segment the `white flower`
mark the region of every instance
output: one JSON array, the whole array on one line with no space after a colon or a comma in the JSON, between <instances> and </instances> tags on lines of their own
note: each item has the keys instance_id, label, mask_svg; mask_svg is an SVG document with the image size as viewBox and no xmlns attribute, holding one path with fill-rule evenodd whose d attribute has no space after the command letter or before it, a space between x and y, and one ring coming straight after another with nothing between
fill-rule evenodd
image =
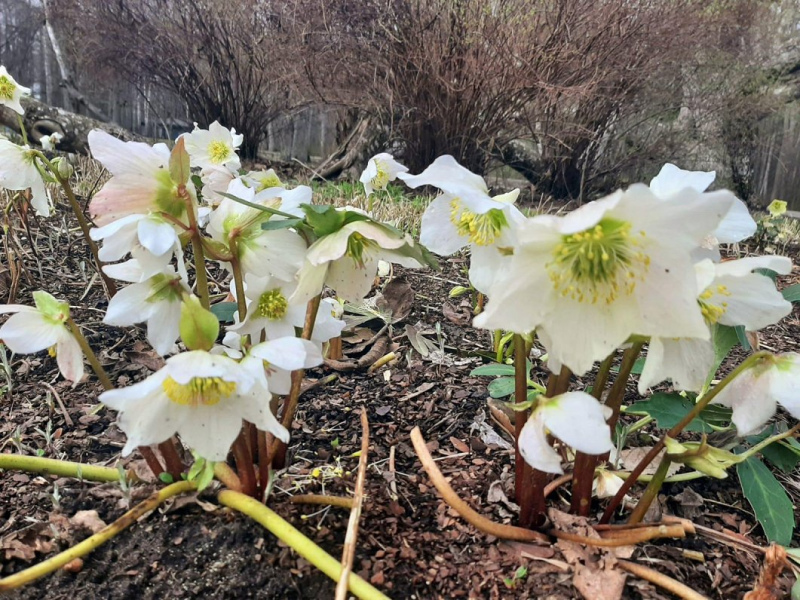
<instances>
[{"instance_id":1,"label":"white flower","mask_svg":"<svg viewBox=\"0 0 800 600\"><path fill-rule=\"evenodd\" d=\"M40 173L36 165L36 159L31 148L27 145L19 146L5 139L0 139L0 188L11 190L24 190L31 188L31 204L38 215L46 217L51 214L50 197Z\"/></svg>"},{"instance_id":2,"label":"white flower","mask_svg":"<svg viewBox=\"0 0 800 600\"><path fill-rule=\"evenodd\" d=\"M751 367L740 374L723 388L711 402L730 407L733 411L732 420L741 436L749 435L755 432L773 416L779 403L796 419L800 419L800 353L786 353L784 354L766 356Z\"/></svg>"},{"instance_id":3,"label":"white flower","mask_svg":"<svg viewBox=\"0 0 800 600\"><path fill-rule=\"evenodd\" d=\"M224 461L231 446L241 430L243 419L256 425L258 429L269 432L286 443L290 437L288 431L279 424L269 407L270 393L266 386L252 371L226 356L215 355L202 351L191 351L168 358L164 367L143 381L125 388L111 390L101 394L100 401L120 412L118 424L128 438L122 454L128 456L136 447L161 443L177 432L181 439L208 461Z\"/></svg>"},{"instance_id":4,"label":"white flower","mask_svg":"<svg viewBox=\"0 0 800 600\"><path fill-rule=\"evenodd\" d=\"M323 360L320 347L312 341L294 337L286 337L260 343L250 348L243 364L268 381L269 388L272 393L284 395L289 393L291 388L291 372L301 369L308 369L322 364Z\"/></svg>"},{"instance_id":5,"label":"white flower","mask_svg":"<svg viewBox=\"0 0 800 600\"><path fill-rule=\"evenodd\" d=\"M321 344L327 342L331 339L340 336L342 331L346 327L346 322L341 319L343 312L343 306L336 299L330 298L323 298L320 303L312 333L311 339Z\"/></svg>"},{"instance_id":6,"label":"white flower","mask_svg":"<svg viewBox=\"0 0 800 600\"><path fill-rule=\"evenodd\" d=\"M18 84L15 80L8 72L5 67L0 65L0 106L6 106L20 115L24 115L25 112L20 101L22 96L29 96L31 90Z\"/></svg>"},{"instance_id":7,"label":"white flower","mask_svg":"<svg viewBox=\"0 0 800 600\"><path fill-rule=\"evenodd\" d=\"M211 238L230 247L235 243L243 271L261 276L274 276L287 281L292 280L301 266L306 252L306 244L298 234L286 228L264 230L261 226L271 220L282 221L282 217L253 208L226 197L211 214L207 230ZM247 186L239 178L231 182L227 193L251 203L283 211L296 211L298 203L310 200L311 190L305 186L300 186L294 190L286 190L282 188L271 188L256 194L254 189ZM230 264L222 263L226 268L230 268Z\"/></svg>"},{"instance_id":8,"label":"white flower","mask_svg":"<svg viewBox=\"0 0 800 600\"><path fill-rule=\"evenodd\" d=\"M434 199L423 214L421 227L420 242L432 251L440 255L447 256L467 246L471 249L469 280L478 291L487 293L498 274L506 269L511 250L516 242L515 229L525 221L525 216L513 205L519 194L519 189L491 198L484 180L460 165L449 154L436 159L422 174L414 176L400 176L412 189L421 185L432 185L445 192Z\"/></svg>"},{"instance_id":9,"label":"white flower","mask_svg":"<svg viewBox=\"0 0 800 600\"><path fill-rule=\"evenodd\" d=\"M719 324L732 327L742 326L748 331L755 331L778 322L792 312L792 305L777 291L771 278L753 271L757 269L768 269L783 275L791 272L791 260L785 257L763 256L728 261L717 264L708 259L695 264L697 286L700 291L697 301L709 327ZM639 393L644 395L648 387L670 378L677 389L700 392L709 376L716 357L711 339L652 337L649 343L647 357L639 382Z\"/></svg>"},{"instance_id":10,"label":"white flower","mask_svg":"<svg viewBox=\"0 0 800 600\"><path fill-rule=\"evenodd\" d=\"M597 470L595 478L593 482L593 492L598 499L614 497L622 486L625 481L614 473L603 468Z\"/></svg>"},{"instance_id":11,"label":"white flower","mask_svg":"<svg viewBox=\"0 0 800 600\"><path fill-rule=\"evenodd\" d=\"M63 135L58 132L53 132L52 134L43 136L40 138L39 142L44 150L49 151L54 151L57 144L63 139Z\"/></svg>"},{"instance_id":12,"label":"white flower","mask_svg":"<svg viewBox=\"0 0 800 600\"><path fill-rule=\"evenodd\" d=\"M243 335L250 335L252 340L259 341L261 331L265 331L268 340L295 335L295 327L303 327L307 307L305 303L290 303L289 299L296 289L296 282L291 282L268 276L261 277L253 274L245 274L245 293L248 304L247 314L243 322L228 329Z\"/></svg>"},{"instance_id":13,"label":"white flower","mask_svg":"<svg viewBox=\"0 0 800 600\"><path fill-rule=\"evenodd\" d=\"M227 192L229 186L233 180L237 178L236 173L224 166L214 166L201 170L200 177L203 184L202 193L203 201L215 209L226 198L221 194Z\"/></svg>"},{"instance_id":14,"label":"white flower","mask_svg":"<svg viewBox=\"0 0 800 600\"><path fill-rule=\"evenodd\" d=\"M697 253L697 258L711 258L718 261L720 257L718 247L720 243L735 243L750 237L755 233L757 226L745 203L736 198L726 214L714 231L706 237ZM688 171L683 170L672 164L666 163L662 168L658 175L650 182L650 188L656 196L664 200L668 200L680 197L683 191L692 190L701 193L700 201L704 201L712 195L703 193L713 182L716 176L716 172Z\"/></svg>"},{"instance_id":15,"label":"white flower","mask_svg":"<svg viewBox=\"0 0 800 600\"><path fill-rule=\"evenodd\" d=\"M170 267L161 272L142 280L140 267L132 260L124 265L126 273L122 272L122 265L114 265L111 271L117 278L138 281L118 291L110 301L103 322L115 326L128 326L142 322L147 322L147 339L157 353L163 355L172 352L179 334L182 297L191 291L181 276Z\"/></svg>"},{"instance_id":16,"label":"white flower","mask_svg":"<svg viewBox=\"0 0 800 600\"><path fill-rule=\"evenodd\" d=\"M185 141L186 149L190 156L192 167L199 167L203 169L219 166L225 166L232 170L238 170L241 166L240 160L235 150L240 146L243 140L243 135L237 135L235 129L227 129L215 120L207 130L199 128L196 123L193 132L181 135Z\"/></svg>"},{"instance_id":17,"label":"white flower","mask_svg":"<svg viewBox=\"0 0 800 600\"><path fill-rule=\"evenodd\" d=\"M611 411L586 392L569 392L550 399L543 397L538 397L536 406L521 431L518 442L520 452L524 460L535 469L550 473L563 474L560 456L547 441L547 432L579 451L587 454L598 455L609 451L614 447L610 435L610 429L606 421Z\"/></svg>"},{"instance_id":18,"label":"white flower","mask_svg":"<svg viewBox=\"0 0 800 600\"><path fill-rule=\"evenodd\" d=\"M70 313L68 303L59 301L43 290L32 293L36 308L22 305L0 305L0 314L14 313L0 329L0 340L14 353L28 354L48 349L51 355L56 357L59 370L65 378L77 384L83 376L83 356L80 346L66 324Z\"/></svg>"},{"instance_id":19,"label":"white flower","mask_svg":"<svg viewBox=\"0 0 800 600\"><path fill-rule=\"evenodd\" d=\"M362 299L369 293L377 273L379 259L400 264L408 268L415 268L421 266L417 260L404 253L403 249L414 245L413 240L380 224L367 220L350 221L333 233L321 237L308 248L305 263L298 274L299 284L291 302L306 302L321 292L324 284L335 290L340 297L352 301Z\"/></svg>"},{"instance_id":20,"label":"white flower","mask_svg":"<svg viewBox=\"0 0 800 600\"><path fill-rule=\"evenodd\" d=\"M386 189L388 183L395 180L400 173L405 173L409 170L404 166L396 161L391 154L385 153L379 153L371 158L368 162L367 166L360 176L360 181L364 186L367 197L375 190L381 190Z\"/></svg>"},{"instance_id":21,"label":"white flower","mask_svg":"<svg viewBox=\"0 0 800 600\"><path fill-rule=\"evenodd\" d=\"M131 214L113 221L102 227L90 229L90 237L96 241L103 240L103 244L98 253L99 259L104 262L116 262L131 252L137 259L142 269L144 279L160 272L171 262L173 256L177 254L179 267L183 266L183 254L180 240L173 224L156 214Z\"/></svg>"},{"instance_id":22,"label":"white flower","mask_svg":"<svg viewBox=\"0 0 800 600\"><path fill-rule=\"evenodd\" d=\"M90 204L90 211L99 227L128 215L156 213L163 212L177 219L185 218L187 206L186 200L180 196L178 186L172 181L169 170L170 152L166 145L160 143L153 146L138 142L124 142L101 130L92 130L87 137L92 154L113 176L93 198ZM190 180L186 185L187 192L193 200L196 192Z\"/></svg>"},{"instance_id":23,"label":"white flower","mask_svg":"<svg viewBox=\"0 0 800 600\"><path fill-rule=\"evenodd\" d=\"M243 178L250 186L254 188L257 193L269 188L284 188L284 184L277 175L273 168L265 171L249 171ZM310 196L308 201L310 202Z\"/></svg>"},{"instance_id":24,"label":"white flower","mask_svg":"<svg viewBox=\"0 0 800 600\"><path fill-rule=\"evenodd\" d=\"M491 287L487 309L474 320L475 326L529 333L539 326L550 344L547 348L553 360L581 375L625 342L630 335L709 338L710 333L697 303L697 285L690 254L707 232L715 227L728 209L733 197L726 193L718 193L702 202L697 201L699 193L691 191L669 202L661 202L646 186L637 185L586 205L563 217L544 215L529 219L517 232L519 241L507 271Z\"/></svg>"}]
</instances>

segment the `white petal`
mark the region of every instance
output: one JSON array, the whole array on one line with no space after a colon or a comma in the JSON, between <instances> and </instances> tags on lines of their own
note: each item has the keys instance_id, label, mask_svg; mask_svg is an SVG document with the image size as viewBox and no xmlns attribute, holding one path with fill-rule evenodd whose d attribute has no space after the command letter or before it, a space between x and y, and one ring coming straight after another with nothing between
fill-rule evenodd
<instances>
[{"instance_id":1,"label":"white petal","mask_svg":"<svg viewBox=\"0 0 800 600\"><path fill-rule=\"evenodd\" d=\"M468 241L466 237L459 235L457 228L451 221L451 206L452 196L446 195L441 195L432 201L423 214L421 223L420 242L431 251L442 256L450 255L467 245Z\"/></svg>"},{"instance_id":2,"label":"white petal","mask_svg":"<svg viewBox=\"0 0 800 600\"><path fill-rule=\"evenodd\" d=\"M57 343L56 352L57 363L60 371L65 378L75 383L79 382L83 376L84 372L83 359L83 353L77 341L73 335L65 330Z\"/></svg>"},{"instance_id":3,"label":"white petal","mask_svg":"<svg viewBox=\"0 0 800 600\"><path fill-rule=\"evenodd\" d=\"M650 189L660 198L666 199L688 188L701 193L705 191L713 182L716 176L716 172L688 171L678 168L675 164L667 163L662 168L658 175L650 181Z\"/></svg>"},{"instance_id":4,"label":"white petal","mask_svg":"<svg viewBox=\"0 0 800 600\"><path fill-rule=\"evenodd\" d=\"M155 307L154 303L146 301L152 292L149 280L140 283L136 283L119 290L109 302L103 322L114 326L127 326L147 320L151 315Z\"/></svg>"},{"instance_id":5,"label":"white petal","mask_svg":"<svg viewBox=\"0 0 800 600\"><path fill-rule=\"evenodd\" d=\"M178 237L172 225L159 219L151 218L146 218L139 221L138 228L138 238L143 247L150 251L154 255L159 256L163 255L172 249L178 241Z\"/></svg>"},{"instance_id":6,"label":"white petal","mask_svg":"<svg viewBox=\"0 0 800 600\"><path fill-rule=\"evenodd\" d=\"M734 326L743 325L747 331L755 331L776 323L792 312L792 304L783 297L769 277L757 273L753 273L740 277L726 276L717 278L709 289L713 296L707 301L717 306L726 301L727 305L724 313L719 317L719 322L725 325ZM725 293L720 293L718 286L723 286Z\"/></svg>"},{"instance_id":7,"label":"white petal","mask_svg":"<svg viewBox=\"0 0 800 600\"><path fill-rule=\"evenodd\" d=\"M800 419L800 395L798 391L800 387L800 354L794 353L787 353L779 356L780 365L772 370L770 374L770 392L773 398L796 419Z\"/></svg>"},{"instance_id":8,"label":"white petal","mask_svg":"<svg viewBox=\"0 0 800 600\"><path fill-rule=\"evenodd\" d=\"M444 155L439 157L419 175L411 175L407 173L399 173L398 178L402 179L409 187L416 188L425 185L430 185L456 195L466 192L477 190L488 194L488 188L483 178L462 166L450 155Z\"/></svg>"},{"instance_id":9,"label":"white petal","mask_svg":"<svg viewBox=\"0 0 800 600\"><path fill-rule=\"evenodd\" d=\"M254 424L259 430L271 433L276 437L285 443L289 442L290 436L288 430L280 424L270 408L270 402L271 394L265 389L261 388L257 392L248 394L240 397L237 402L237 409L241 414L244 419Z\"/></svg>"},{"instance_id":10,"label":"white petal","mask_svg":"<svg viewBox=\"0 0 800 600\"><path fill-rule=\"evenodd\" d=\"M134 174L151 178L155 171L166 166L169 158L159 151L160 149L151 147L147 144L136 142L124 142L101 130L92 130L87 137L92 156L114 175Z\"/></svg>"},{"instance_id":11,"label":"white petal","mask_svg":"<svg viewBox=\"0 0 800 600\"><path fill-rule=\"evenodd\" d=\"M562 474L561 459L557 452L548 444L542 414L535 410L523 427L518 440L518 446L524 461L534 468L547 473Z\"/></svg>"},{"instance_id":12,"label":"white petal","mask_svg":"<svg viewBox=\"0 0 800 600\"><path fill-rule=\"evenodd\" d=\"M0 338L9 349L16 353L23 354L28 354L37 352L53 346L59 339L65 329L64 324L55 324L37 311L23 311L12 315L0 329Z\"/></svg>"},{"instance_id":13,"label":"white petal","mask_svg":"<svg viewBox=\"0 0 800 600\"><path fill-rule=\"evenodd\" d=\"M536 408L536 412L541 412L544 424L556 437L578 450L587 454L597 455L608 452L614 447L606 419L604 408L595 398L584 392L569 392L544 401L541 406Z\"/></svg>"},{"instance_id":14,"label":"white petal","mask_svg":"<svg viewBox=\"0 0 800 600\"><path fill-rule=\"evenodd\" d=\"M298 285L295 291L289 299L289 304L301 304L307 302L322 292L324 284L329 268L329 263L316 266L306 262L300 270L298 274Z\"/></svg>"},{"instance_id":15,"label":"white petal","mask_svg":"<svg viewBox=\"0 0 800 600\"><path fill-rule=\"evenodd\" d=\"M147 325L147 337L148 341L159 355L164 356L172 352L179 334L181 306L181 301L166 301L157 303L148 320Z\"/></svg>"},{"instance_id":16,"label":"white petal","mask_svg":"<svg viewBox=\"0 0 800 600\"><path fill-rule=\"evenodd\" d=\"M713 232L714 237L721 243L733 243L741 241L750 237L756 232L757 226L748 209L745 203L737 198L717 228Z\"/></svg>"},{"instance_id":17,"label":"white petal","mask_svg":"<svg viewBox=\"0 0 800 600\"><path fill-rule=\"evenodd\" d=\"M766 255L764 256L757 256L725 261L716 265L715 268L717 276L729 275L734 276L744 276L752 272L757 269L768 269L780 275L786 275L792 272L792 262L790 258L783 256Z\"/></svg>"},{"instance_id":18,"label":"white petal","mask_svg":"<svg viewBox=\"0 0 800 600\"><path fill-rule=\"evenodd\" d=\"M231 447L242 427L242 417L238 409L238 397L229 401L222 401L212 406L200 405L188 411L184 420L179 427L178 432L183 441L204 458L211 461L225 461Z\"/></svg>"},{"instance_id":19,"label":"white petal","mask_svg":"<svg viewBox=\"0 0 800 600\"><path fill-rule=\"evenodd\" d=\"M255 345L250 350L250 354L278 367L289 371L313 367L322 363L322 357L317 345L309 341L293 337L284 337Z\"/></svg>"},{"instance_id":20,"label":"white petal","mask_svg":"<svg viewBox=\"0 0 800 600\"><path fill-rule=\"evenodd\" d=\"M353 302L362 299L367 296L371 289L377 273L378 259L366 260L363 267L358 265L350 257L344 257L331 263L326 278L326 284L337 292L337 295L346 300Z\"/></svg>"},{"instance_id":21,"label":"white petal","mask_svg":"<svg viewBox=\"0 0 800 600\"><path fill-rule=\"evenodd\" d=\"M648 388L668 379L672 380L676 389L699 392L710 374L715 358L713 345L711 341L691 338L668 338L652 337L649 343L645 364L639 380L638 388L640 395L645 395Z\"/></svg>"},{"instance_id":22,"label":"white petal","mask_svg":"<svg viewBox=\"0 0 800 600\"><path fill-rule=\"evenodd\" d=\"M776 412L776 402L770 393L768 375L757 376L751 368L742 373L726 386L711 402L729 407L733 409L732 421L736 426L740 436L750 435L756 431L768 421Z\"/></svg>"}]
</instances>

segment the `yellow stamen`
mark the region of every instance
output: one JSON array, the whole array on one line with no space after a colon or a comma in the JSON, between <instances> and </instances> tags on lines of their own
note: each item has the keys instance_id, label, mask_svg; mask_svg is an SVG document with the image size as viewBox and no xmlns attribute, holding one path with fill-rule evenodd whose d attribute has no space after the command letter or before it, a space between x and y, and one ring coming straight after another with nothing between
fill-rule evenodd
<instances>
[{"instance_id":1,"label":"yellow stamen","mask_svg":"<svg viewBox=\"0 0 800 600\"><path fill-rule=\"evenodd\" d=\"M211 406L232 395L237 387L235 382L226 381L218 377L194 377L184 384L179 383L171 377L167 377L162 384L165 393L170 400L181 405L195 407L202 405Z\"/></svg>"},{"instance_id":2,"label":"yellow stamen","mask_svg":"<svg viewBox=\"0 0 800 600\"><path fill-rule=\"evenodd\" d=\"M265 292L260 296L258 304L258 316L272 320L279 320L285 317L288 309L288 301L279 288Z\"/></svg>"},{"instance_id":3,"label":"yellow stamen","mask_svg":"<svg viewBox=\"0 0 800 600\"><path fill-rule=\"evenodd\" d=\"M211 161L216 164L222 164L230 158L232 152L230 146L223 141L215 140L210 143L208 147L208 153Z\"/></svg>"},{"instance_id":4,"label":"yellow stamen","mask_svg":"<svg viewBox=\"0 0 800 600\"><path fill-rule=\"evenodd\" d=\"M0 100L4 100L9 101L13 100L15 91L16 91L17 87L7 76L3 75L4 76L0 76Z\"/></svg>"}]
</instances>

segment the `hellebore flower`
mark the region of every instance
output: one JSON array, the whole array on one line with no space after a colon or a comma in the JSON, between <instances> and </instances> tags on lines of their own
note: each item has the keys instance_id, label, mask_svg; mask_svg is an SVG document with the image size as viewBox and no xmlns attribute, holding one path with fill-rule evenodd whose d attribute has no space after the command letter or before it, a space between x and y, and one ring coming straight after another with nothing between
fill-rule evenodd
<instances>
[{"instance_id":1,"label":"hellebore flower","mask_svg":"<svg viewBox=\"0 0 800 600\"><path fill-rule=\"evenodd\" d=\"M261 277L248 273L245 277L245 294L248 304L246 319L237 325L229 327L229 331L235 331L242 335L250 335L253 340L258 341L260 332L265 330L267 339L273 339L295 335L295 327L303 327L307 307L305 303L291 303L287 300L291 297L297 286L296 282L290 282L269 276Z\"/></svg>"},{"instance_id":2,"label":"hellebore flower","mask_svg":"<svg viewBox=\"0 0 800 600\"><path fill-rule=\"evenodd\" d=\"M0 106L6 106L20 115L24 115L25 112L20 101L22 96L29 96L31 90L18 84L12 76L8 72L5 67L0 65Z\"/></svg>"},{"instance_id":3,"label":"hellebore flower","mask_svg":"<svg viewBox=\"0 0 800 600\"><path fill-rule=\"evenodd\" d=\"M199 128L196 123L193 131L182 135L185 141L186 149L190 156L191 166L203 169L220 166L224 166L235 171L241 167L240 159L235 150L240 146L243 140L243 135L237 135L235 129L227 129L217 121L213 121L207 130Z\"/></svg>"},{"instance_id":4,"label":"hellebore flower","mask_svg":"<svg viewBox=\"0 0 800 600\"><path fill-rule=\"evenodd\" d=\"M19 146L5 139L0 139L0 188L11 190L24 190L31 188L31 205L39 216L48 217L51 211L50 200L42 175L36 165L36 158L32 149L28 146Z\"/></svg>"},{"instance_id":5,"label":"hellebore flower","mask_svg":"<svg viewBox=\"0 0 800 600\"><path fill-rule=\"evenodd\" d=\"M545 472L559 474L563 473L560 456L548 442L547 437L548 430L554 436L577 450L586 454L598 455L609 451L614 447L610 435L610 429L606 421L610 413L610 409L601 405L595 398L584 392L569 392L552 398L538 397L536 406L521 431L518 442L519 449L524 460L534 468Z\"/></svg>"},{"instance_id":6,"label":"hellebore flower","mask_svg":"<svg viewBox=\"0 0 800 600\"><path fill-rule=\"evenodd\" d=\"M379 153L371 158L368 162L367 166L360 176L360 181L364 186L367 197L375 190L385 190L389 182L394 181L400 173L405 173L409 170L394 159L392 155L387 153Z\"/></svg>"},{"instance_id":7,"label":"hellebore flower","mask_svg":"<svg viewBox=\"0 0 800 600\"><path fill-rule=\"evenodd\" d=\"M0 313L15 313L0 328L0 340L15 353L28 354L47 349L51 355L56 357L59 370L65 378L75 383L79 382L83 375L83 354L78 342L67 326L70 311L68 303L59 301L45 291L35 291L33 295L36 308L23 305L0 305Z\"/></svg>"}]
</instances>

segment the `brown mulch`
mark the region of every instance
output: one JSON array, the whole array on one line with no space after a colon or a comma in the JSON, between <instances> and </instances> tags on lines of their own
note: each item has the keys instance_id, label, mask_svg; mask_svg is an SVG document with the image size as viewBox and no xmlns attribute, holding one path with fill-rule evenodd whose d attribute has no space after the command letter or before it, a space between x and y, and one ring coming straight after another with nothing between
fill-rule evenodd
<instances>
[{"instance_id":1,"label":"brown mulch","mask_svg":"<svg viewBox=\"0 0 800 600\"><path fill-rule=\"evenodd\" d=\"M347 510L290 504L289 496L301 493L352 494L360 444L359 411L367 409L372 436L362 517L354 570L393 598L576 598L571 557L561 545L547 548L505 543L476 531L443 502L420 467L409 441L409 430L419 425L440 468L463 499L486 517L513 524L513 458L507 450L482 440L479 424L482 419L498 433L501 428L489 418L486 403L488 378L468 376L492 345L488 334L468 327L468 307L446 297L453 285L465 285L464 257L443 261L443 271L395 271L407 279L415 296L411 313L389 331L399 360L370 373L363 369L338 373L338 380L312 389L303 396L293 433L289 468L277 478L269 506L336 557L340 556L348 518ZM330 598L335 585L257 524L220 508L210 491L199 496L176 499L90 555L77 572L60 571L8 596L18 598ZM113 465L124 442L111 411L96 406L100 387L92 380L72 388L58 376L54 360L43 354L15 358L13 386L0 403L0 450ZM132 488L4 471L0 475L0 576L17 572L84 538L89 532L70 518L80 510L95 510L107 524L153 490L155 483ZM98 281L90 282L92 270L76 232L49 251L44 234L38 234L39 259L25 263L37 286L23 282L16 302L27 302L38 285L80 307L74 313L117 385L127 385L144 377L158 366L138 329L116 330L101 324L105 302ZM738 598L752 588L760 568L761 556L699 537L641 544L630 559L665 573L713 599ZM732 532L762 546L767 544L732 474L727 480L701 480L664 487L660 508L716 530ZM774 351L799 350L800 314L793 315L761 335L762 347ZM642 580L628 574L622 597L649 599L673 597ZM407 324L443 351L421 358L405 336ZM551 496L550 506L567 510L568 488ZM510 585L506 581L523 565L528 575ZM123 463L144 473L142 461L135 455ZM313 379L333 372L327 366L310 372ZM791 581L786 573L780 583L787 594ZM796 270L781 286L800 280ZM591 568L598 568L595 555L587 555ZM631 385L627 401L639 398ZM545 377L537 363L536 376Z\"/></svg>"}]
</instances>

